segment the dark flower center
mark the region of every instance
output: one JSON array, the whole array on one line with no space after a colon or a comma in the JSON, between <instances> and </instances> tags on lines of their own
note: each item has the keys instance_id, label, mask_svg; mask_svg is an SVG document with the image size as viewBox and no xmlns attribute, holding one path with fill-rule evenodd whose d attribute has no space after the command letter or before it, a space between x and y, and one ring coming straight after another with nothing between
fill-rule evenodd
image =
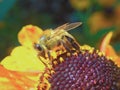
<instances>
[{"instance_id":1,"label":"dark flower center","mask_svg":"<svg viewBox=\"0 0 120 90\"><path fill-rule=\"evenodd\" d=\"M54 65L53 64L55 73L50 76L52 77L48 79L48 81L50 84L51 85L50 90L120 90L120 68L115 65L113 61L103 55L99 55L98 51L97 50L93 50L92 52L89 50L81 50L76 54L72 54L69 56L67 56L67 53L65 53L57 58L56 60L58 64L59 65ZM59 59L62 57L65 60L61 63L60 63Z\"/></svg>"}]
</instances>

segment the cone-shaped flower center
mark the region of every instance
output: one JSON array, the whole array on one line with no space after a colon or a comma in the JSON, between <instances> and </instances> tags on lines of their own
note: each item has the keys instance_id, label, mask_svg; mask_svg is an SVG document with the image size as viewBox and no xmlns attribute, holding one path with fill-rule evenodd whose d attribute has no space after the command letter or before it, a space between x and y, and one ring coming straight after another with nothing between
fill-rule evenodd
<instances>
[{"instance_id":1,"label":"cone-shaped flower center","mask_svg":"<svg viewBox=\"0 0 120 90\"><path fill-rule=\"evenodd\" d=\"M70 90L120 90L120 68L115 65L113 61L109 58L105 57L102 53L97 50L93 49L93 50L82 49L78 52L74 51L68 57L68 53L65 53L60 56L58 56L58 58L52 61L57 61L57 65L54 65L54 62L53 65L54 69L53 69L55 73L52 74L50 78L47 79L50 84L50 90ZM60 58L62 58L65 60L62 62L60 62Z\"/></svg>"}]
</instances>

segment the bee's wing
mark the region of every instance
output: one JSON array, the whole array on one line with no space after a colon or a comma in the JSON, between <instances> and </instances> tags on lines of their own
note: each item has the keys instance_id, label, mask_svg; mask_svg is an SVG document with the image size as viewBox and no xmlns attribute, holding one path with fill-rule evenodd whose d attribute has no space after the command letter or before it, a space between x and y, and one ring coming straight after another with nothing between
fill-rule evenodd
<instances>
[{"instance_id":1,"label":"bee's wing","mask_svg":"<svg viewBox=\"0 0 120 90\"><path fill-rule=\"evenodd\" d=\"M54 29L55 30L65 29L69 23L66 23Z\"/></svg>"},{"instance_id":2,"label":"bee's wing","mask_svg":"<svg viewBox=\"0 0 120 90\"><path fill-rule=\"evenodd\" d=\"M66 31L68 31L77 27L81 25L83 23L81 22L76 22L74 23L69 23L71 24L67 23L62 25L56 28L55 30L59 30L64 29Z\"/></svg>"}]
</instances>

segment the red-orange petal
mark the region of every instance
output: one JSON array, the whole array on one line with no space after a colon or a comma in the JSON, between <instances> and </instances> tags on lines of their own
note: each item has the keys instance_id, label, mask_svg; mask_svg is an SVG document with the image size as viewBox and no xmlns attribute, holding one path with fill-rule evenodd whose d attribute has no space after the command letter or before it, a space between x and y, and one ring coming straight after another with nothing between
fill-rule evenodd
<instances>
[{"instance_id":1,"label":"red-orange petal","mask_svg":"<svg viewBox=\"0 0 120 90\"><path fill-rule=\"evenodd\" d=\"M39 77L40 73L36 72L24 72L12 71L5 68L1 65L0 66L0 71L1 69L0 78L0 90L37 90L36 87L38 84Z\"/></svg>"}]
</instances>

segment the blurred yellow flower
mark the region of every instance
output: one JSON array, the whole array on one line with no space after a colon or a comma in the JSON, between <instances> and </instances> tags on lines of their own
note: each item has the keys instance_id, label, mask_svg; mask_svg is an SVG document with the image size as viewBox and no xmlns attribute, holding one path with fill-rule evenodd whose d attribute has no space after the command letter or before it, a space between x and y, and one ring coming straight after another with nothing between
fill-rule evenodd
<instances>
[{"instance_id":1,"label":"blurred yellow flower","mask_svg":"<svg viewBox=\"0 0 120 90\"><path fill-rule=\"evenodd\" d=\"M84 10L88 8L89 8L90 4L91 4L90 0L69 0L71 5L73 5L71 6L77 10Z\"/></svg>"},{"instance_id":2,"label":"blurred yellow flower","mask_svg":"<svg viewBox=\"0 0 120 90\"><path fill-rule=\"evenodd\" d=\"M116 2L118 0L97 0L98 3L103 6L108 7L113 6Z\"/></svg>"},{"instance_id":3,"label":"blurred yellow flower","mask_svg":"<svg viewBox=\"0 0 120 90\"><path fill-rule=\"evenodd\" d=\"M101 30L112 27L113 26L117 28L119 28L120 26L120 6L118 3L118 5L113 8L113 7L104 8L103 10L95 12L89 17L88 22L90 29L91 32L95 34L96 33L100 30Z\"/></svg>"},{"instance_id":4,"label":"blurred yellow flower","mask_svg":"<svg viewBox=\"0 0 120 90\"><path fill-rule=\"evenodd\" d=\"M88 23L90 27L90 29L92 33L96 33L100 30L104 28L110 27L115 24L115 22L114 24L112 17L110 20L104 16L106 15L103 14L103 12L97 12L93 13L93 15L91 15L88 21Z\"/></svg>"}]
</instances>

